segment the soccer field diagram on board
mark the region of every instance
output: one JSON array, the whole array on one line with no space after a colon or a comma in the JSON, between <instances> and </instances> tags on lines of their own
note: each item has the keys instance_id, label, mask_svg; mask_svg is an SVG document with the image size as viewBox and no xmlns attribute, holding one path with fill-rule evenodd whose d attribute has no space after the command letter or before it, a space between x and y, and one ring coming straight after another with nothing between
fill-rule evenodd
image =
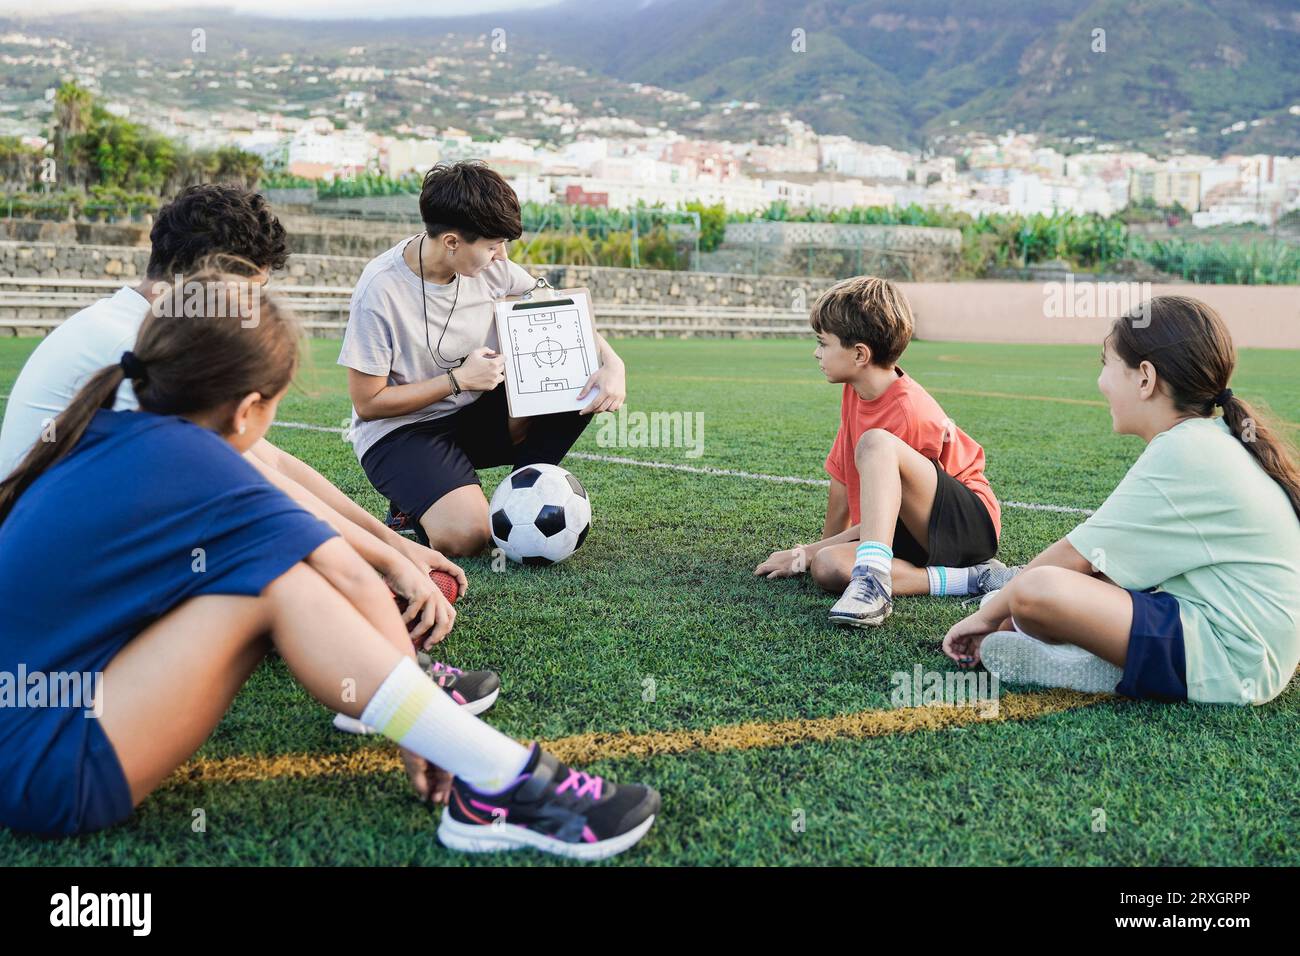
<instances>
[{"instance_id":1,"label":"soccer field diagram on board","mask_svg":"<svg viewBox=\"0 0 1300 956\"><path fill-rule=\"evenodd\" d=\"M591 345L586 335L578 306L559 307L541 312L509 315L509 330L519 394L529 394L570 389L584 384L592 371L588 355Z\"/></svg>"}]
</instances>

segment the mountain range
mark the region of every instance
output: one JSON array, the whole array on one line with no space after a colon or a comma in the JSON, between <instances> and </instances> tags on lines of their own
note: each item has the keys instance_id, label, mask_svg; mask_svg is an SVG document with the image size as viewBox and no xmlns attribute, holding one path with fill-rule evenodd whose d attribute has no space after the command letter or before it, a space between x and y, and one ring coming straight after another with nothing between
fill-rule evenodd
<instances>
[{"instance_id":1,"label":"mountain range","mask_svg":"<svg viewBox=\"0 0 1300 956\"><path fill-rule=\"evenodd\" d=\"M105 60L188 55L188 23L211 24L211 64L219 70L222 56L330 55L356 45L414 56L453 35L484 36L503 28L511 50L580 68L589 76L571 81L589 94L592 77L657 86L685 93L705 105L696 114L669 117L683 132L721 136L771 135L774 127L725 104L759 102L759 117L784 110L821 132L909 148L938 147L955 135L1019 129L1060 139L1128 144L1153 151L1300 153L1300 9L1295 0L656 0L622 7L604 0L564 0L546 9L449 18L303 21L200 11L120 14L103 11L70 18L0 18L0 31L28 26L90 42ZM642 121L661 118L647 102ZM519 68L519 83L531 82L534 76ZM176 33L186 44L162 40Z\"/></svg>"}]
</instances>

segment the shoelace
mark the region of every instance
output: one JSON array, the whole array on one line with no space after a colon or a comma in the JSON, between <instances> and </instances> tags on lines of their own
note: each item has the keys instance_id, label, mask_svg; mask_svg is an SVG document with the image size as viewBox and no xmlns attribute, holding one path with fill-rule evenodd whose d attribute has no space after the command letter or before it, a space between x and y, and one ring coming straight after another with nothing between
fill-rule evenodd
<instances>
[{"instance_id":1,"label":"shoelace","mask_svg":"<svg viewBox=\"0 0 1300 956\"><path fill-rule=\"evenodd\" d=\"M589 796L596 800L600 800L603 783L603 778L570 768L569 775L554 791L559 794L572 787L577 797Z\"/></svg>"},{"instance_id":2,"label":"shoelace","mask_svg":"<svg viewBox=\"0 0 1300 956\"><path fill-rule=\"evenodd\" d=\"M882 587L872 574L862 574L851 577L852 596L855 601L869 602L873 596L886 597Z\"/></svg>"},{"instance_id":3,"label":"shoelace","mask_svg":"<svg viewBox=\"0 0 1300 956\"><path fill-rule=\"evenodd\" d=\"M453 667L442 662L434 662L429 670L431 674L443 672L458 675L464 674L463 670Z\"/></svg>"}]
</instances>

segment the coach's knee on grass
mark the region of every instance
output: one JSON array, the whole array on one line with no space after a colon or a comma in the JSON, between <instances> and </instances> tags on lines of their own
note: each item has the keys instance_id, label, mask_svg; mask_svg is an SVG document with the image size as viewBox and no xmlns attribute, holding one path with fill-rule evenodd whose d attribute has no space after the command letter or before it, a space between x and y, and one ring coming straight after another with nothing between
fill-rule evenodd
<instances>
[{"instance_id":1,"label":"coach's knee on grass","mask_svg":"<svg viewBox=\"0 0 1300 956\"><path fill-rule=\"evenodd\" d=\"M429 540L429 546L450 557L467 557L479 555L491 542L489 522L489 505L479 485L467 485L449 492L428 508L420 518L420 524Z\"/></svg>"},{"instance_id":2,"label":"coach's knee on grass","mask_svg":"<svg viewBox=\"0 0 1300 956\"><path fill-rule=\"evenodd\" d=\"M491 542L486 502L480 513L475 508L474 513L460 516L450 521L444 521L422 523L431 547L449 557L469 557L479 555Z\"/></svg>"}]
</instances>

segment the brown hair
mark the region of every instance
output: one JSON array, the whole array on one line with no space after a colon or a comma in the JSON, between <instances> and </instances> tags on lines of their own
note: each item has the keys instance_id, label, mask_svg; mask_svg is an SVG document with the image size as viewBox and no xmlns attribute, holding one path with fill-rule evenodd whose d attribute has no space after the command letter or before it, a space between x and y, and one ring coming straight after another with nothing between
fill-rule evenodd
<instances>
[{"instance_id":1,"label":"brown hair","mask_svg":"<svg viewBox=\"0 0 1300 956\"><path fill-rule=\"evenodd\" d=\"M241 257L268 271L283 268L289 255L286 232L263 196L239 185L207 183L188 187L160 209L150 232L151 252L146 274L148 278L171 281L175 274L187 274L196 270L200 262L215 254L227 254Z\"/></svg>"},{"instance_id":2,"label":"brown hair","mask_svg":"<svg viewBox=\"0 0 1300 956\"><path fill-rule=\"evenodd\" d=\"M265 400L283 393L297 371L300 330L294 317L269 294L243 275L213 269L211 259L202 270L187 278L181 290L169 285L149 311L132 352L144 375L132 380L141 411L165 415L207 413L229 406L231 411L247 395L257 391ZM98 370L53 422L53 440L38 440L14 471L0 483L0 524L6 520L21 495L46 471L72 452L99 409L112 409L120 383L128 376L121 363ZM171 305L183 298L186 307L181 314L172 314Z\"/></svg>"},{"instance_id":3,"label":"brown hair","mask_svg":"<svg viewBox=\"0 0 1300 956\"><path fill-rule=\"evenodd\" d=\"M456 231L466 242L473 243L482 238L516 240L522 235L521 209L515 191L499 174L480 161L464 161L451 164L439 163L425 174L419 199L419 208L428 236L434 238L448 231Z\"/></svg>"},{"instance_id":4,"label":"brown hair","mask_svg":"<svg viewBox=\"0 0 1300 956\"><path fill-rule=\"evenodd\" d=\"M1227 327L1217 312L1206 303L1184 296L1156 296L1138 306L1132 314L1115 320L1106 340L1128 367L1136 369L1144 360L1152 363L1178 411L1204 417L1211 417L1217 399L1224 396L1236 364L1236 351ZM1294 448L1282 435L1278 424L1262 416L1241 398L1231 394L1223 401L1223 420L1268 475L1284 489L1296 514L1300 519L1300 473Z\"/></svg>"},{"instance_id":5,"label":"brown hair","mask_svg":"<svg viewBox=\"0 0 1300 956\"><path fill-rule=\"evenodd\" d=\"M862 343L870 348L872 364L888 368L896 363L912 338L914 323L910 307L901 290L886 278L860 276L841 281L823 293L814 304L810 314L810 323L815 332L835 334L845 348Z\"/></svg>"}]
</instances>

